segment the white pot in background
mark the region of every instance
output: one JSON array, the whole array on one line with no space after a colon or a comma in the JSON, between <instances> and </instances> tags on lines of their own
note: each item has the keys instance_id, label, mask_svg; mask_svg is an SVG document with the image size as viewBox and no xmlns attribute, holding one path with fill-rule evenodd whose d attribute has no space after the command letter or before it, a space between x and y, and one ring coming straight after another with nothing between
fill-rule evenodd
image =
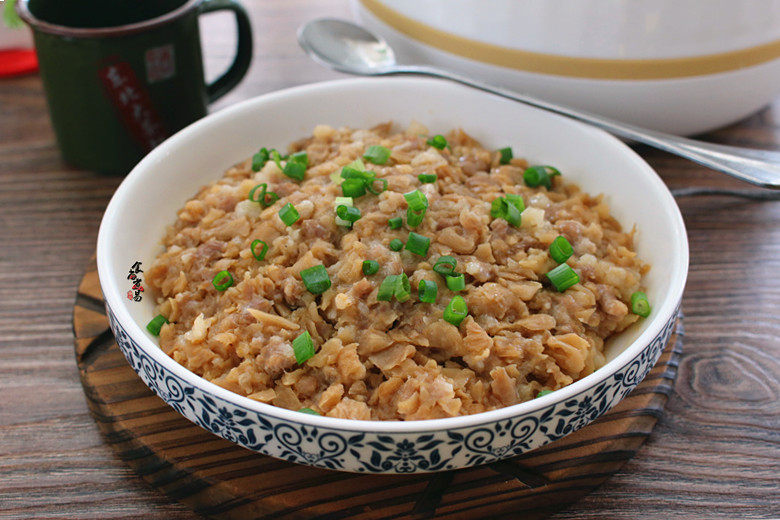
<instances>
[{"instance_id":1,"label":"white pot in background","mask_svg":"<svg viewBox=\"0 0 780 520\"><path fill-rule=\"evenodd\" d=\"M417 0L352 0L355 15L363 25L385 37L397 52L400 61L434 64L543 98L651 128L679 134L698 133L728 124L755 112L780 93L780 0L490 0L456 0L421 2Z\"/></svg>"}]
</instances>

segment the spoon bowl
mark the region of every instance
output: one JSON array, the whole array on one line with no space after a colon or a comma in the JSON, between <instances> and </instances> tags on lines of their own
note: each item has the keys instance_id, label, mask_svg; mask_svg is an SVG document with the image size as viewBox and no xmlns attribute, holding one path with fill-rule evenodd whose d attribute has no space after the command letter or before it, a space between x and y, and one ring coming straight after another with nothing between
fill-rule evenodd
<instances>
[{"instance_id":1,"label":"spoon bowl","mask_svg":"<svg viewBox=\"0 0 780 520\"><path fill-rule=\"evenodd\" d=\"M324 18L310 21L298 30L299 45L316 61L341 72L360 75L418 74L448 79L496 95L562 115L595 126L624 139L643 143L685 158L744 181L765 188L780 189L780 153L776 152L713 144L651 130L617 121L598 115L560 105L491 85L442 69L426 66L397 64L393 50L384 40L359 25L343 20Z\"/></svg>"},{"instance_id":2,"label":"spoon bowl","mask_svg":"<svg viewBox=\"0 0 780 520\"><path fill-rule=\"evenodd\" d=\"M341 72L365 75L379 74L397 64L393 50L384 40L358 25L338 19L320 19L305 25L298 30L298 40L301 47L318 62Z\"/></svg>"}]
</instances>

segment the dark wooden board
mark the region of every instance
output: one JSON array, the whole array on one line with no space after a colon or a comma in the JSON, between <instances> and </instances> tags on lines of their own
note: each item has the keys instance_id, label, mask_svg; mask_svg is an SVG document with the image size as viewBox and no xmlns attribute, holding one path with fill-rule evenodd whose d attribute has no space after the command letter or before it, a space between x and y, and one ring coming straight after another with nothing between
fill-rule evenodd
<instances>
[{"instance_id":1,"label":"dark wooden board","mask_svg":"<svg viewBox=\"0 0 780 520\"><path fill-rule=\"evenodd\" d=\"M272 518L276 519L317 518L383 519L453 518L543 518L589 493L624 465L649 436L673 388L681 349L680 324L656 366L636 390L606 415L582 430L523 456L478 468L427 475L371 475L343 473L296 465L257 454L215 436L186 420L149 390L126 362L109 332L93 258L80 284L73 315L76 359L88 405L109 446L149 484L206 516L219 519Z\"/></svg>"}]
</instances>

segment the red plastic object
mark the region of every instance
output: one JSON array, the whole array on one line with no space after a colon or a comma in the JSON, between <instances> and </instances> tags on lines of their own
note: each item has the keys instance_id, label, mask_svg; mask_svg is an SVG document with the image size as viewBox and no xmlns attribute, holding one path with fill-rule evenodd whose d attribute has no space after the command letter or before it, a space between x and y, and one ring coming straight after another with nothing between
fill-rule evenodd
<instances>
[{"instance_id":1,"label":"red plastic object","mask_svg":"<svg viewBox=\"0 0 780 520\"><path fill-rule=\"evenodd\" d=\"M10 77L33 73L38 70L38 64L37 57L34 50L26 49L8 49L6 50L0 50L0 78L5 77Z\"/></svg>"}]
</instances>

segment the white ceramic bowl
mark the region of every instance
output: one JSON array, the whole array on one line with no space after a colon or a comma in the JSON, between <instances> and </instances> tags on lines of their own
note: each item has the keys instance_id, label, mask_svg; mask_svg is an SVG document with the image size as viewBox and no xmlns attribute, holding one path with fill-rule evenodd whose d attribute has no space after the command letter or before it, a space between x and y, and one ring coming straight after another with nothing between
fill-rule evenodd
<instances>
[{"instance_id":1,"label":"white ceramic bowl","mask_svg":"<svg viewBox=\"0 0 780 520\"><path fill-rule=\"evenodd\" d=\"M651 128L679 134L697 133L728 124L756 111L780 93L780 0L490 0L450 0L446 2L421 2L417 0L351 0L357 17L362 24L386 38L404 62L433 64L546 99Z\"/></svg>"},{"instance_id":2,"label":"white ceramic bowl","mask_svg":"<svg viewBox=\"0 0 780 520\"><path fill-rule=\"evenodd\" d=\"M105 213L98 238L98 269L111 327L125 356L147 385L180 413L202 427L252 450L302 464L356 472L397 473L446 470L485 463L534 449L584 426L621 400L654 365L673 328L687 274L688 250L684 225L675 201L656 173L626 145L600 130L448 82L429 79L387 78L345 80L304 86L265 95L217 112L177 133L154 150L127 177L115 193ZM616 217L627 227L638 225L637 252L653 266L645 281L653 310L651 316L615 338L607 347L608 363L596 372L567 387L532 401L471 416L422 421L359 421L308 415L264 404L227 391L190 372L161 351L144 326L155 314L153 298L147 293L141 302L130 301L128 271L136 261L145 270L158 252L165 227L175 220L177 211L203 185L220 177L225 169L264 146L280 147L309 133L317 123L366 127L391 119L403 126L415 119L428 125L432 132L443 132L455 127L462 127L488 147L513 146L516 154L535 162L556 165L570 179L591 193L605 193Z\"/></svg>"}]
</instances>

